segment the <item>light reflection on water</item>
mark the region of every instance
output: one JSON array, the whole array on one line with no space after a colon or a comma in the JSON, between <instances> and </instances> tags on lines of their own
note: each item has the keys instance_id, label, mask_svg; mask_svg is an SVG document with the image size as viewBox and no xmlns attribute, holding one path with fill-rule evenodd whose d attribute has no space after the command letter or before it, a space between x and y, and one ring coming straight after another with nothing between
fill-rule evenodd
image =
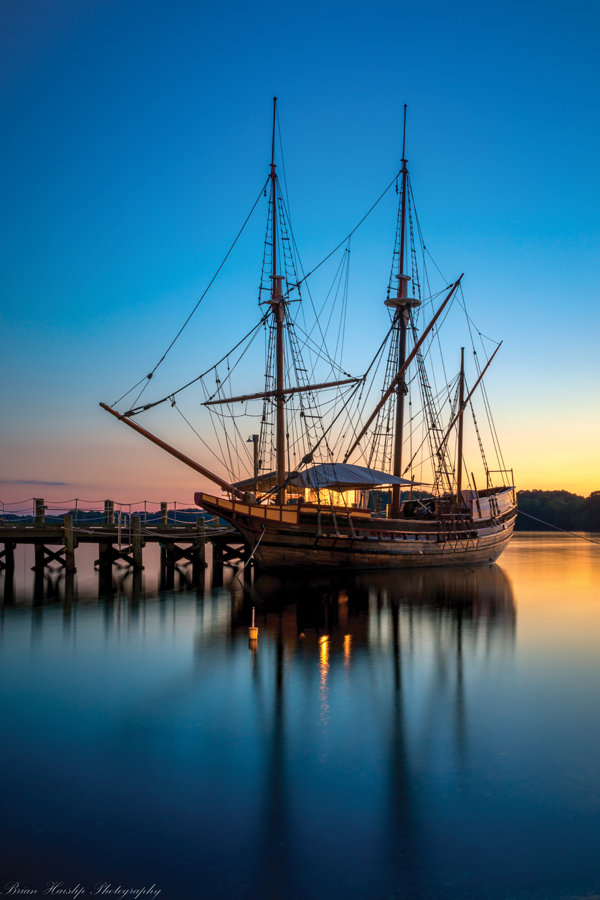
<instances>
[{"instance_id":1,"label":"light reflection on water","mask_svg":"<svg viewBox=\"0 0 600 900\"><path fill-rule=\"evenodd\" d=\"M93 571L93 547L80 547L76 578L46 577L35 584L26 559L19 560L12 590L0 579L2 661L1 686L3 799L2 841L7 857L0 878L40 887L54 877L90 886L101 879L130 886L156 883L167 897L361 898L366 897L565 897L599 890L597 848L600 837L599 702L600 549L566 537L518 534L497 566L394 573L262 574L249 587L226 569L224 585L195 589L186 574L176 574L172 588L164 584L149 553L142 578L116 571L106 584ZM257 645L248 644L252 606L256 606Z\"/></svg>"}]
</instances>

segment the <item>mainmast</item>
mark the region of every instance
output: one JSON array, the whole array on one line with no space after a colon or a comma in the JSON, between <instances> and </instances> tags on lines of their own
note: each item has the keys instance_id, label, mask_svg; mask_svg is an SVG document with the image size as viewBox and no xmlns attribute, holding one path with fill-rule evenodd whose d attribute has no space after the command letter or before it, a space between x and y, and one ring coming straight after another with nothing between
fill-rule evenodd
<instances>
[{"instance_id":1,"label":"mainmast","mask_svg":"<svg viewBox=\"0 0 600 900\"><path fill-rule=\"evenodd\" d=\"M458 426L457 470L457 502L460 510L462 503L462 481L463 459L463 434L464 424L463 413L461 411ZM464 362L464 346L461 350L461 364L460 375L459 398L459 410L464 411L464 385L465 381Z\"/></svg>"},{"instance_id":2,"label":"mainmast","mask_svg":"<svg viewBox=\"0 0 600 900\"><path fill-rule=\"evenodd\" d=\"M404 112L402 163L402 180L400 220L400 235L398 281L398 296L387 301L387 305L396 307L396 326L399 330L397 367L399 373L406 361L406 346L410 312L410 308L419 305L419 301L408 297L408 282L412 279L404 273L405 259L406 228L407 188L408 169L405 154L406 119L407 106L405 103ZM402 455L404 420L404 400L407 387L403 377L397 387L393 458L393 476L402 477ZM392 491L391 518L398 518L400 509L401 485L394 485Z\"/></svg>"},{"instance_id":3,"label":"mainmast","mask_svg":"<svg viewBox=\"0 0 600 900\"><path fill-rule=\"evenodd\" d=\"M272 274L271 306L276 325L276 425L277 483L279 487L277 498L279 504L285 504L285 448L284 371L284 338L285 304L282 293L282 284L283 276L278 274L277 269L277 183L276 166L274 162L275 146L276 106L277 98L274 96L273 115L271 170L270 174L272 193Z\"/></svg>"}]
</instances>

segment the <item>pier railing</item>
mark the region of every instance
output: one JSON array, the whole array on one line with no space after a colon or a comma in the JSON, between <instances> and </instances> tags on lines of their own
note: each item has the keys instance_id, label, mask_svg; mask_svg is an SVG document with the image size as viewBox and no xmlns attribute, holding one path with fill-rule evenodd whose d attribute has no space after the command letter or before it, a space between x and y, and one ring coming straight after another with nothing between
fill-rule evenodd
<instances>
[{"instance_id":1,"label":"pier railing","mask_svg":"<svg viewBox=\"0 0 600 900\"><path fill-rule=\"evenodd\" d=\"M238 548L243 541L240 534L226 522L214 517L198 507L163 501L141 501L130 503L108 500L95 502L75 500L45 502L41 497L21 502L22 513L18 513L19 504L10 503L10 513L5 506L0 513L0 568L10 574L14 569L14 551L19 544L32 544L35 548L35 571L41 572L52 563L56 563L68 573L75 572L75 551L80 543L96 543L99 551L96 563L101 569L116 563L123 563L137 570L143 569L142 552L147 543L159 544L161 549L161 568L173 569L175 565L192 563L196 574L205 568L205 548L207 541L213 545L213 559L220 563L243 558L245 551Z\"/></svg>"},{"instance_id":2,"label":"pier railing","mask_svg":"<svg viewBox=\"0 0 600 900\"><path fill-rule=\"evenodd\" d=\"M65 500L44 501L40 498L30 498L20 501L6 502L0 501L0 518L3 524L41 524L62 523L64 515L72 516L74 526L117 524L128 527L133 517L139 517L142 524L168 524L179 525L196 523L198 518L204 518L206 525L216 526L222 523L200 508L181 501L152 501L148 500L125 502L115 500L89 501L76 498Z\"/></svg>"}]
</instances>

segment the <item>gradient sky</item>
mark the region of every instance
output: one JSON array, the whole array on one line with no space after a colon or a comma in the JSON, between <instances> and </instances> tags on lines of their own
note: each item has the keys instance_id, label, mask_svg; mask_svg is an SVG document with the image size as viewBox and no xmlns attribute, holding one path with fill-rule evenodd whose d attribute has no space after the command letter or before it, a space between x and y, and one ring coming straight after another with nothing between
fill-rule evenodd
<instances>
[{"instance_id":1,"label":"gradient sky","mask_svg":"<svg viewBox=\"0 0 600 900\"><path fill-rule=\"evenodd\" d=\"M202 480L99 410L98 401L112 402L153 367L204 289L252 205L269 170L271 97L278 94L293 225L305 266L310 268L354 226L399 167L402 103L409 103L409 164L427 246L450 281L463 271L469 309L483 332L505 342L487 382L507 463L521 488L563 488L585 494L600 488L599 136L599 5L593 2L401 3L212 4L182 0L6 0L0 12L1 181L0 283L3 361L0 494L6 503L39 494L49 499L190 500ZM261 208L231 261L198 312L155 388L165 393L208 365L255 321L265 210ZM353 243L350 313L363 320L354 332L350 321L347 365L359 375L386 325L385 294L394 224L396 195L388 197ZM175 418L161 412L144 423L199 459L202 450Z\"/></svg>"}]
</instances>

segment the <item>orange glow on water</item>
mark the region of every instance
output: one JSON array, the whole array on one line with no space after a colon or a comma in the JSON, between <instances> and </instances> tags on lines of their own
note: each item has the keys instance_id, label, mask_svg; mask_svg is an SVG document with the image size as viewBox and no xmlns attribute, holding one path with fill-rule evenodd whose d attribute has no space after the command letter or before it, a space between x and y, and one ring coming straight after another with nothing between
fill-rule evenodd
<instances>
[{"instance_id":1,"label":"orange glow on water","mask_svg":"<svg viewBox=\"0 0 600 900\"><path fill-rule=\"evenodd\" d=\"M352 636L348 633L344 638L344 642L343 646L344 652L344 665L346 669L349 669L351 657L352 647Z\"/></svg>"},{"instance_id":2,"label":"orange glow on water","mask_svg":"<svg viewBox=\"0 0 600 900\"><path fill-rule=\"evenodd\" d=\"M328 723L330 710L329 701L329 695L328 678L330 663L329 657L330 655L329 636L324 636L319 639L319 661L320 679L319 700L321 725L325 729Z\"/></svg>"},{"instance_id":3,"label":"orange glow on water","mask_svg":"<svg viewBox=\"0 0 600 900\"><path fill-rule=\"evenodd\" d=\"M598 587L598 561L600 557L600 547L577 538L559 534L519 533L514 536L508 549L499 560L499 564L509 577L518 597L518 639L521 646L544 648L546 652L550 645L560 657L582 653L593 656L597 655L597 635L600 628L600 591Z\"/></svg>"}]
</instances>

